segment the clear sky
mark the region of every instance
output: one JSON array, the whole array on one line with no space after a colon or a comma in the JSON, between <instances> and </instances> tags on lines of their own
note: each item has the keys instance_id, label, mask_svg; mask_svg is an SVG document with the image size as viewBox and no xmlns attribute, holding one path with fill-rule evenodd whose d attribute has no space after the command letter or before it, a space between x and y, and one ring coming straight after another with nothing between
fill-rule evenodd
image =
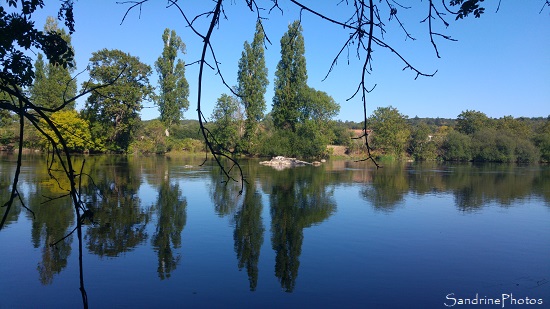
<instances>
[{"instance_id":1,"label":"clear sky","mask_svg":"<svg viewBox=\"0 0 550 309\"><path fill-rule=\"evenodd\" d=\"M464 110L477 110L496 118L507 116L546 117L550 115L550 7L539 13L545 1L530 0L526 1L503 1L498 12L491 2L484 2L487 9L482 18L455 21L453 16L446 16L451 25L447 29L437 23L437 31L452 36L457 42L436 39L441 57L437 58L429 40L427 24L419 22L427 16L428 1L400 1L415 4L411 10L399 9L399 17L416 40L407 39L394 20L382 17L387 29L385 40L419 70L428 73L439 72L433 77L420 77L415 80L415 73L403 69L404 64L387 50L376 46L373 55L373 72L368 77L367 86L377 86L367 99L369 115L376 108L392 105L406 116L454 118ZM123 16L130 5L110 0L81 0L74 3L76 30L72 37L78 71L84 70L92 53L104 48L121 50L138 57L154 69L154 63L161 53L163 46L161 36L165 28L174 29L187 45L187 54L180 56L187 64L199 60L202 43L186 24L180 13L174 8L166 8L166 1L152 0L139 9L132 10L121 25ZM322 82L332 61L346 40L349 31L304 12L301 19L304 32L309 86L327 92L342 106L337 118L343 120L362 121L363 106L359 95L346 102L355 91L360 80L362 60L357 60L351 50L349 65L345 56L340 59L337 66L326 80ZM229 85L237 85L237 66L245 40L252 41L256 14L250 11L243 0L232 0L225 3L225 16L211 38L224 77ZM266 94L267 112L271 109L274 75L280 56L280 39L290 23L299 18L299 9L289 1L279 0L282 10L262 11L262 15L269 18L263 22L272 45L267 45L266 58L270 83ZM228 91L214 71L208 70L204 80L203 113L209 118L217 97ZM350 6L336 5L340 0L306 1L304 3L335 19L351 15ZM198 65L187 66L186 76L190 85L190 109L184 114L186 119L196 119ZM196 0L179 2L190 17L215 5L212 1ZM46 8L33 17L40 29L49 15L57 16L58 2L48 0ZM141 119L158 118L157 108L150 102L145 102ZM200 18L196 24L199 31L206 32L207 18ZM88 78L85 71L78 78L79 85ZM151 77L152 86L156 86L157 76L155 71ZM259 0L268 9L272 1ZM83 100L76 107L83 108Z\"/></svg>"}]
</instances>

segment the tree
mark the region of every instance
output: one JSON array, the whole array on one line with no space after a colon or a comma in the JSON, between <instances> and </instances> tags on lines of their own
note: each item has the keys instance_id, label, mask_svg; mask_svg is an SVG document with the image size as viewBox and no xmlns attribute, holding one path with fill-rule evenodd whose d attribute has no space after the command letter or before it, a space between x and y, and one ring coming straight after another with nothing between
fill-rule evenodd
<instances>
[{"instance_id":1,"label":"tree","mask_svg":"<svg viewBox=\"0 0 550 309\"><path fill-rule=\"evenodd\" d=\"M56 126L58 128L70 151L81 152L87 150L96 150L98 151L103 150L102 145L98 142L94 142L91 135L89 122L81 118L75 110L62 110L51 114L51 120ZM48 135L52 136L55 142L59 144L59 138L54 135L51 129L45 128L44 130ZM42 137L43 144L48 145L49 141L44 137Z\"/></svg>"},{"instance_id":2,"label":"tree","mask_svg":"<svg viewBox=\"0 0 550 309\"><path fill-rule=\"evenodd\" d=\"M475 133L483 128L487 128L491 126L491 119L487 117L484 113L477 111L471 110L467 110L459 114L457 118L456 130L462 133L470 135Z\"/></svg>"},{"instance_id":3,"label":"tree","mask_svg":"<svg viewBox=\"0 0 550 309\"><path fill-rule=\"evenodd\" d=\"M239 132L240 124L238 119L242 118L239 112L239 103L236 98L223 93L218 99L214 108L211 118L214 126L211 133L216 141L217 147L222 148L217 150L233 151L240 136Z\"/></svg>"},{"instance_id":4,"label":"tree","mask_svg":"<svg viewBox=\"0 0 550 309\"><path fill-rule=\"evenodd\" d=\"M472 158L471 143L472 145L471 137L465 134L453 130L447 134L442 144L443 156L444 159L450 161L470 161Z\"/></svg>"},{"instance_id":5,"label":"tree","mask_svg":"<svg viewBox=\"0 0 550 309\"><path fill-rule=\"evenodd\" d=\"M55 152L51 157L52 161L48 166L48 172L52 172L53 160L61 165L65 178L70 184L65 195L71 199L75 212L76 232L78 240L80 289L84 308L88 308L87 298L84 282L82 255L82 225L85 219L90 217L90 212L85 203L81 200L81 196L76 184L80 177L75 171L69 150L60 132L45 112L52 112L33 103L31 98L24 89L32 84L34 77L34 72L31 62L31 58L24 53L32 48L43 52L51 64L69 67L73 64L74 54L68 43L57 33L46 33L35 29L32 17L36 10L44 7L43 1L22 1L12 0L7 2L12 11L9 15L0 5L0 31L2 35L0 39L0 65L2 69L0 73L0 93L8 97L0 99L0 109L13 112L19 120L19 138L17 156L17 164L11 185L10 195L7 201L3 203L5 211L0 222L0 229L3 228L16 198L20 198L18 187L22 161L23 138L27 120L35 127L40 127L40 118L45 121L45 127L51 129L59 140L59 144L55 142L51 136L47 136ZM71 34L74 30L73 0L62 0L57 18L64 21ZM77 99L76 96L64 100L60 108ZM89 89L78 96L84 95L94 89ZM40 131L44 136L48 135L44 131ZM62 238L67 239L72 233Z\"/></svg>"},{"instance_id":6,"label":"tree","mask_svg":"<svg viewBox=\"0 0 550 309\"><path fill-rule=\"evenodd\" d=\"M281 45L281 60L279 61L275 75L275 93L273 99L272 117L276 128L281 129L289 129L295 133L297 125L299 121L301 104L304 96L307 90L307 75L304 39L302 35L302 27L300 21L295 21L288 26L288 30L283 36L280 41Z\"/></svg>"},{"instance_id":7,"label":"tree","mask_svg":"<svg viewBox=\"0 0 550 309\"><path fill-rule=\"evenodd\" d=\"M119 50L110 50L104 49L94 53L90 59L90 81L83 84L83 88L89 88L104 83L114 83L107 87L96 90L87 98L83 114L85 118L91 122L93 136L103 137L108 150L126 152L133 138L140 120L139 112L142 108L142 101L150 99L153 91L148 79L152 69L137 58Z\"/></svg>"},{"instance_id":8,"label":"tree","mask_svg":"<svg viewBox=\"0 0 550 309\"><path fill-rule=\"evenodd\" d=\"M538 129L534 138L535 144L539 149L541 154L540 161L546 162L550 162L550 117L549 115L544 124Z\"/></svg>"},{"instance_id":9,"label":"tree","mask_svg":"<svg viewBox=\"0 0 550 309\"><path fill-rule=\"evenodd\" d=\"M73 59L69 65L65 66L60 64L50 63L45 63L43 55L40 52L35 63L35 75L34 82L30 90L31 98L36 105L50 109L56 109L64 106L66 99L72 98L76 95L77 89L76 79L72 78L71 74L76 70L76 65ZM44 33L56 33L63 39L72 51L71 38L64 29L59 29L57 21L53 17L49 16L46 21L44 29ZM75 102L71 100L65 107L70 109L74 109Z\"/></svg>"},{"instance_id":10,"label":"tree","mask_svg":"<svg viewBox=\"0 0 550 309\"><path fill-rule=\"evenodd\" d=\"M512 116L505 116L496 120L495 123L496 128L503 133L513 135L519 138L528 139L533 134L532 130L529 126L526 121L524 121L517 119Z\"/></svg>"},{"instance_id":11,"label":"tree","mask_svg":"<svg viewBox=\"0 0 550 309\"><path fill-rule=\"evenodd\" d=\"M251 154L254 144L258 142L256 138L258 133L259 121L263 118L266 104L264 96L269 82L267 78L268 71L265 63L264 48L264 42L265 38L261 22L257 21L254 37L251 46L246 40L244 44L244 49L241 55L238 66L238 83L237 90L240 96L245 109L246 116L244 138L244 151Z\"/></svg>"},{"instance_id":12,"label":"tree","mask_svg":"<svg viewBox=\"0 0 550 309\"><path fill-rule=\"evenodd\" d=\"M180 120L183 119L183 112L187 110L189 106L188 95L189 97L189 85L185 77L185 64L181 59L175 60L179 51L185 54L185 45L181 38L176 33L174 30L170 31L167 27L162 36L164 47L162 54L155 63L155 67L159 77L160 93L157 100L161 120L169 130L173 124L179 123Z\"/></svg>"},{"instance_id":13,"label":"tree","mask_svg":"<svg viewBox=\"0 0 550 309\"><path fill-rule=\"evenodd\" d=\"M396 108L391 106L387 107L380 107L375 110L369 119L370 125L373 131L372 140L375 146L381 149L388 154L398 157L402 155L410 135L410 129L406 121L407 116L402 115Z\"/></svg>"},{"instance_id":14,"label":"tree","mask_svg":"<svg viewBox=\"0 0 550 309\"><path fill-rule=\"evenodd\" d=\"M413 157L417 160L435 160L437 156L437 147L435 143L432 139L433 138L433 134L429 125L428 126L425 122L421 122L413 128L411 135L410 147L410 151Z\"/></svg>"},{"instance_id":15,"label":"tree","mask_svg":"<svg viewBox=\"0 0 550 309\"><path fill-rule=\"evenodd\" d=\"M309 120L314 121L320 128L328 125L331 119L337 115L340 109L339 104L329 95L325 92L317 90L308 86L305 91L305 94L302 98L302 102L300 105L300 118L301 122L305 122Z\"/></svg>"}]
</instances>

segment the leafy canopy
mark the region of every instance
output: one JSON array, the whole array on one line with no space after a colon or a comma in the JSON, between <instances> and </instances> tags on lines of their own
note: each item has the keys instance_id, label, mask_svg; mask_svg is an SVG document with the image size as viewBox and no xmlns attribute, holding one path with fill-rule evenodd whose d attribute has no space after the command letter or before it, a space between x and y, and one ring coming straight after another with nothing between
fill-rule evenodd
<instances>
[{"instance_id":1,"label":"leafy canopy","mask_svg":"<svg viewBox=\"0 0 550 309\"><path fill-rule=\"evenodd\" d=\"M87 99L84 111L85 118L91 122L93 135L103 137L108 148L114 151L127 151L129 145L133 139L138 125L141 121L139 113L142 108L142 102L151 98L153 91L148 78L152 72L150 66L143 63L138 58L119 50L110 50L104 49L94 53L90 60L90 81L83 84L83 88L88 88L101 84L114 83L104 88L95 90Z\"/></svg>"}]
</instances>

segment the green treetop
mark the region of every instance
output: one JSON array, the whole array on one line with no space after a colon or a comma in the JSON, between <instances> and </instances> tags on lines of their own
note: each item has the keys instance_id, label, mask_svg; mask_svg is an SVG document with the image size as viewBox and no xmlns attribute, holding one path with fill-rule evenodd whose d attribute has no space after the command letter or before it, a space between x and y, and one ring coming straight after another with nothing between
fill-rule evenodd
<instances>
[{"instance_id":1,"label":"green treetop","mask_svg":"<svg viewBox=\"0 0 550 309\"><path fill-rule=\"evenodd\" d=\"M299 120L300 114L300 106L301 98L307 89L307 76L304 39L302 35L302 28L299 21L295 21L288 26L288 30L281 39L281 60L279 61L275 75L275 92L273 100L273 107L272 114L275 127L279 129L290 129L296 132L296 126Z\"/></svg>"},{"instance_id":2,"label":"green treetop","mask_svg":"<svg viewBox=\"0 0 550 309\"><path fill-rule=\"evenodd\" d=\"M98 89L89 96L86 102L84 113L85 118L91 122L92 128L92 135L104 137L107 148L117 151L127 151L129 145L140 122L139 112L142 108L142 101L150 98L153 90L149 83L149 77L151 73L151 67L143 63L138 58L119 50L110 50L104 49L94 53L90 61L90 82L84 83L83 88L89 88L99 84L114 83L104 88Z\"/></svg>"},{"instance_id":3,"label":"green treetop","mask_svg":"<svg viewBox=\"0 0 550 309\"><path fill-rule=\"evenodd\" d=\"M159 77L159 81L160 93L157 99L161 121L165 124L168 129L174 124L177 124L183 117L183 112L187 110L189 106L188 95L189 97L189 85L185 77L185 63L180 59L176 60L179 51L185 53L186 46L182 40L173 29L171 32L167 27L162 36L164 47L162 54L155 63L155 67Z\"/></svg>"},{"instance_id":4,"label":"green treetop","mask_svg":"<svg viewBox=\"0 0 550 309\"><path fill-rule=\"evenodd\" d=\"M218 98L211 117L214 124L214 127L212 133L217 142L217 146L222 149L217 150L223 150L230 151L235 148L237 142L241 136L239 132L240 126L240 119L242 118L239 107L239 103L237 99L224 93Z\"/></svg>"},{"instance_id":5,"label":"green treetop","mask_svg":"<svg viewBox=\"0 0 550 309\"><path fill-rule=\"evenodd\" d=\"M477 111L471 110L466 110L457 116L456 130L461 133L469 135L473 134L477 132L483 128L487 128L492 127L492 121L485 113Z\"/></svg>"},{"instance_id":6,"label":"green treetop","mask_svg":"<svg viewBox=\"0 0 550 309\"><path fill-rule=\"evenodd\" d=\"M42 54L40 52L35 63L35 76L34 81L30 89L31 98L36 105L46 108L53 109L60 107L64 104L64 100L73 98L76 94L77 88L76 80L70 76L76 68L73 58L70 65L63 66L62 64L46 63ZM64 29L60 29L55 18L49 16L46 21L44 32L50 34L54 33L59 35L67 44L72 51L70 35L66 33ZM74 101L65 106L70 109L74 109Z\"/></svg>"},{"instance_id":7,"label":"green treetop","mask_svg":"<svg viewBox=\"0 0 550 309\"><path fill-rule=\"evenodd\" d=\"M406 121L407 117L401 114L396 108L390 106L388 107L380 107L375 110L369 119L370 121L370 125L373 130L372 140L375 146L383 150L388 154L394 155L398 157L403 155L407 142L410 136L410 128Z\"/></svg>"}]
</instances>

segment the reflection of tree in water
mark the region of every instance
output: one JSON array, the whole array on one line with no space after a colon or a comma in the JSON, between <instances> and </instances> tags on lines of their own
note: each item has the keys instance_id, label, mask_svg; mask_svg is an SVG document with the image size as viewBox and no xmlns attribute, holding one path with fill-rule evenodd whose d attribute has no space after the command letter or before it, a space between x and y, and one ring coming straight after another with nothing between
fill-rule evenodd
<instances>
[{"instance_id":1,"label":"reflection of tree in water","mask_svg":"<svg viewBox=\"0 0 550 309\"><path fill-rule=\"evenodd\" d=\"M393 210L395 206L404 201L404 196L410 192L418 195L447 192L453 195L456 207L462 211L471 211L479 209L492 202L496 202L503 207L514 205L517 201L531 197L534 192L542 196L546 193L548 197L548 190L542 189L548 187L548 169L529 166L522 166L514 164L456 164L414 163L405 167L397 165L388 165L372 174L372 183L365 185L360 194L378 210Z\"/></svg>"},{"instance_id":2,"label":"reflection of tree in water","mask_svg":"<svg viewBox=\"0 0 550 309\"><path fill-rule=\"evenodd\" d=\"M36 249L42 246L42 260L38 264L37 269L39 273L39 279L42 284L52 284L54 276L62 271L67 265L67 260L71 253L73 239L72 235L63 239L72 229L74 222L74 210L69 196L64 196L69 192L64 190L63 183L59 183L49 177L44 166L35 168L34 173L28 175L28 186L29 190L26 202L27 206L33 211L35 216L32 222L31 234L33 245ZM53 166L53 176L60 176L55 171L58 167L55 163Z\"/></svg>"},{"instance_id":3,"label":"reflection of tree in water","mask_svg":"<svg viewBox=\"0 0 550 309\"><path fill-rule=\"evenodd\" d=\"M403 166L384 166L384 168L378 170L372 174L372 183L364 186L361 191L361 196L366 200L370 202L376 210L391 211L400 203L404 200L404 196L409 190L409 180Z\"/></svg>"},{"instance_id":4,"label":"reflection of tree in water","mask_svg":"<svg viewBox=\"0 0 550 309\"><path fill-rule=\"evenodd\" d=\"M235 223L234 240L234 248L237 255L239 269L246 268L249 278L250 290L253 291L256 289L258 277L258 265L260 254L260 250L263 243L263 238L264 228L261 215L262 209L262 205L261 194L256 189L254 177L250 175L250 179L246 186L242 208L234 216Z\"/></svg>"},{"instance_id":5,"label":"reflection of tree in water","mask_svg":"<svg viewBox=\"0 0 550 309\"><path fill-rule=\"evenodd\" d=\"M546 168L538 174L536 176L533 181L534 192L546 201L546 205L550 207L550 188L550 174L550 169L547 165Z\"/></svg>"},{"instance_id":6,"label":"reflection of tree in water","mask_svg":"<svg viewBox=\"0 0 550 309\"><path fill-rule=\"evenodd\" d=\"M161 183L159 191L158 200L155 208L157 212L157 223L155 233L152 238L152 245L158 256L158 266L157 271L161 280L170 277L171 271L175 270L182 256L174 257L172 249L181 247L181 234L186 222L186 209L187 203L186 199L181 197L181 191L178 184L170 184L170 181L167 179Z\"/></svg>"},{"instance_id":7,"label":"reflection of tree in water","mask_svg":"<svg viewBox=\"0 0 550 309\"><path fill-rule=\"evenodd\" d=\"M61 272L67 265L67 260L71 252L72 235L62 240L61 239L69 233L74 222L74 209L69 198L64 198L57 200L53 200L43 204L44 200L41 195L52 196L48 190L38 189L39 191L31 195L28 202L30 209L36 214L32 224L32 240L35 248L42 246L42 260L37 267L40 277L41 284L51 284L53 280L53 276ZM49 245L55 243L54 247Z\"/></svg>"},{"instance_id":8,"label":"reflection of tree in water","mask_svg":"<svg viewBox=\"0 0 550 309\"><path fill-rule=\"evenodd\" d=\"M462 166L458 168L454 168L452 173L447 176L446 182L448 190L452 190L455 200L456 206L462 211L470 211L478 209L491 202L497 202L500 206L507 207L514 204L518 200L524 199L530 197L536 184L537 175L541 172L525 167L521 167L514 164L482 164L484 165Z\"/></svg>"},{"instance_id":9,"label":"reflection of tree in water","mask_svg":"<svg viewBox=\"0 0 550 309\"><path fill-rule=\"evenodd\" d=\"M15 166L11 164L4 165L0 159L0 202L3 203L9 200L12 187L13 177L15 173ZM18 218L21 211L21 206L19 202L13 203L13 205L8 214L5 224L6 227L10 225L11 223L16 222ZM0 218L2 218L7 208L5 207L0 207Z\"/></svg>"},{"instance_id":10,"label":"reflection of tree in water","mask_svg":"<svg viewBox=\"0 0 550 309\"><path fill-rule=\"evenodd\" d=\"M272 234L272 246L276 253L275 273L285 291L292 292L298 275L299 261L303 239L303 229L326 220L336 210L336 204L332 196L333 190L327 191L327 175L319 168L304 167L295 169L283 170L273 175L273 182L270 196L272 224L271 228Z\"/></svg>"},{"instance_id":11,"label":"reflection of tree in water","mask_svg":"<svg viewBox=\"0 0 550 309\"><path fill-rule=\"evenodd\" d=\"M228 215L234 212L237 207L238 201L240 197L241 183L233 180L227 180L227 178L218 168L213 168L210 173L212 179L210 187L210 195L215 208L216 213L221 217Z\"/></svg>"},{"instance_id":12,"label":"reflection of tree in water","mask_svg":"<svg viewBox=\"0 0 550 309\"><path fill-rule=\"evenodd\" d=\"M149 212L141 209L139 199L137 195L141 181L138 169L129 165L126 157L111 156L101 162L103 166L98 166L99 170L93 174L93 178L102 196L91 194L90 199L93 206L95 225L87 228L87 246L90 251L101 256L117 256L121 253L130 251L147 238L146 225L149 219Z\"/></svg>"}]
</instances>

